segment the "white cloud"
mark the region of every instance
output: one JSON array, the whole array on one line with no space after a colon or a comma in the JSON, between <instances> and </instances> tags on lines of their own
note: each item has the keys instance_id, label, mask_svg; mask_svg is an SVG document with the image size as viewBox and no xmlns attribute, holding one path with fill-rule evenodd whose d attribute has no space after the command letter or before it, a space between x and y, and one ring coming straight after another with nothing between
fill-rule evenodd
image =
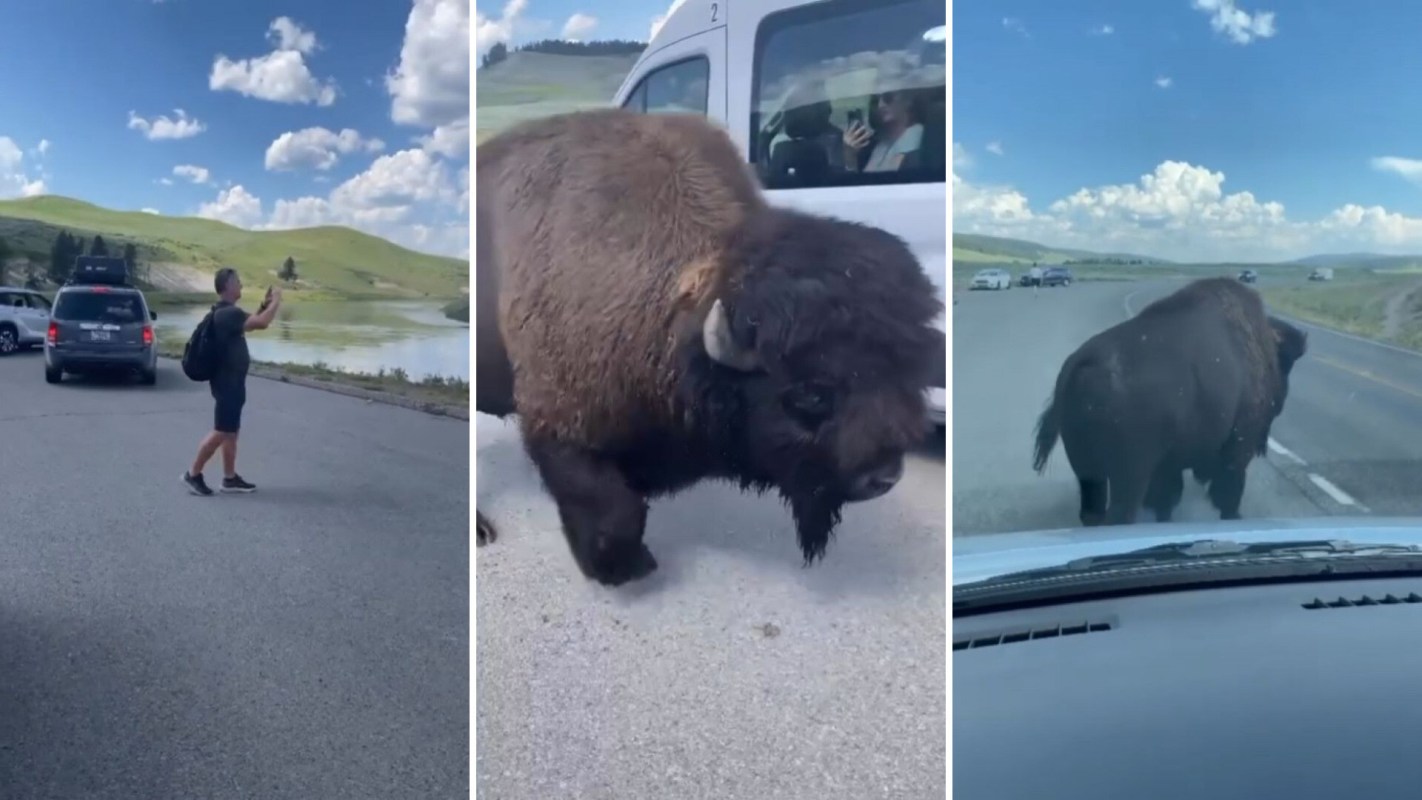
<instances>
[{"instance_id":1,"label":"white cloud","mask_svg":"<svg viewBox=\"0 0 1422 800\"><path fill-rule=\"evenodd\" d=\"M994 141L989 143L984 147L988 152L998 156L1001 156L1005 155L1003 147L1000 142Z\"/></svg>"},{"instance_id":2,"label":"white cloud","mask_svg":"<svg viewBox=\"0 0 1422 800\"><path fill-rule=\"evenodd\" d=\"M139 116L133 111L129 111L128 128L141 131L147 139L155 141L160 140L173 140L190 138L199 134L206 130L206 125L197 119L189 117L183 109L174 109L175 117L171 119L164 114L148 119Z\"/></svg>"},{"instance_id":3,"label":"white cloud","mask_svg":"<svg viewBox=\"0 0 1422 800\"><path fill-rule=\"evenodd\" d=\"M43 177L32 177L25 163L24 151L15 141L5 136L0 136L0 199L12 198L17 196L28 197L46 193L47 188Z\"/></svg>"},{"instance_id":4,"label":"white cloud","mask_svg":"<svg viewBox=\"0 0 1422 800\"><path fill-rule=\"evenodd\" d=\"M251 228L261 223L263 216L263 211L260 199L250 193L239 184L227 189L221 190L214 201L201 205L197 212L197 216L218 220L243 228Z\"/></svg>"},{"instance_id":5,"label":"white cloud","mask_svg":"<svg viewBox=\"0 0 1422 800\"><path fill-rule=\"evenodd\" d=\"M1090 35L1107 36L1114 34L1115 30L1113 26L1109 24L1103 24L1090 30Z\"/></svg>"},{"instance_id":6,"label":"white cloud","mask_svg":"<svg viewBox=\"0 0 1422 800\"><path fill-rule=\"evenodd\" d=\"M953 144L953 168L955 171L969 169L973 164L973 159L961 143L955 141Z\"/></svg>"},{"instance_id":7,"label":"white cloud","mask_svg":"<svg viewBox=\"0 0 1422 800\"><path fill-rule=\"evenodd\" d=\"M267 37L277 49L263 56L233 60L220 53L214 61L209 77L209 88L213 91L233 91L246 96L278 103L330 105L336 100L336 85L334 80L318 80L307 66L304 56L319 47L315 34L304 29L287 17L279 17L268 26Z\"/></svg>"},{"instance_id":8,"label":"white cloud","mask_svg":"<svg viewBox=\"0 0 1422 800\"><path fill-rule=\"evenodd\" d=\"M562 30L562 38L571 41L581 41L598 26L598 18L579 12L569 17Z\"/></svg>"},{"instance_id":9,"label":"white cloud","mask_svg":"<svg viewBox=\"0 0 1422 800\"><path fill-rule=\"evenodd\" d=\"M174 181L168 177L163 177L156 180L156 182L162 185L166 186L170 186L174 185Z\"/></svg>"},{"instance_id":10,"label":"white cloud","mask_svg":"<svg viewBox=\"0 0 1422 800\"><path fill-rule=\"evenodd\" d=\"M139 210L144 213L156 215L160 215L162 213L157 209L149 207L145 207Z\"/></svg>"},{"instance_id":11,"label":"white cloud","mask_svg":"<svg viewBox=\"0 0 1422 800\"><path fill-rule=\"evenodd\" d=\"M274 230L327 225L345 225L415 249L467 258L469 247L468 213L469 189L469 169L466 165L451 177L448 165L422 149L412 148L377 158L369 169L336 186L326 197L310 196L275 200L269 216L264 216L262 202L239 185L220 193L215 201L203 205L198 214L252 229Z\"/></svg>"},{"instance_id":12,"label":"white cloud","mask_svg":"<svg viewBox=\"0 0 1422 800\"><path fill-rule=\"evenodd\" d=\"M386 89L392 98L391 119L399 124L432 129L430 133L417 139L426 151L455 159L466 159L469 151L470 105L469 0L416 0L408 18L398 66L385 80ZM510 26L522 12L527 0L513 0L503 9ZM483 37L486 21L480 16L477 32Z\"/></svg>"},{"instance_id":13,"label":"white cloud","mask_svg":"<svg viewBox=\"0 0 1422 800\"><path fill-rule=\"evenodd\" d=\"M1389 156L1373 158L1370 163L1374 169L1386 172L1391 172L1415 183L1422 183L1422 160Z\"/></svg>"},{"instance_id":14,"label":"white cloud","mask_svg":"<svg viewBox=\"0 0 1422 800\"><path fill-rule=\"evenodd\" d=\"M649 36L649 40L654 39L671 15L676 11L684 4L685 0L673 0L666 12L655 16L652 21Z\"/></svg>"},{"instance_id":15,"label":"white cloud","mask_svg":"<svg viewBox=\"0 0 1422 800\"><path fill-rule=\"evenodd\" d=\"M205 184L209 182L210 178L210 171L204 167L184 164L173 167L173 175L180 177L186 178L195 184Z\"/></svg>"},{"instance_id":16,"label":"white cloud","mask_svg":"<svg viewBox=\"0 0 1422 800\"><path fill-rule=\"evenodd\" d=\"M1155 255L1181 261L1280 261L1315 253L1355 250L1402 253L1422 251L1422 220L1375 206L1348 203L1313 221L1290 220L1282 203L1261 200L1249 191L1226 193L1224 173L1179 161L1165 161L1134 183L1083 188L1046 206L1045 211L1034 210L1025 195L1012 187L979 185L953 175L952 197L954 230L1018 237L1057 246ZM1375 159L1374 167L1400 173L1422 173L1422 163L1404 159Z\"/></svg>"},{"instance_id":17,"label":"white cloud","mask_svg":"<svg viewBox=\"0 0 1422 800\"><path fill-rule=\"evenodd\" d=\"M273 21L269 27L267 38L280 50L290 50L308 54L317 48L317 41L314 32L306 31L297 23L288 17L282 16Z\"/></svg>"},{"instance_id":18,"label":"white cloud","mask_svg":"<svg viewBox=\"0 0 1422 800\"><path fill-rule=\"evenodd\" d=\"M311 127L298 131L283 133L269 146L265 154L265 169L273 171L287 171L303 168L328 170L338 162L341 156L359 152L377 152L385 147L384 142L376 138L363 138L357 131L347 128L338 133L322 127Z\"/></svg>"},{"instance_id":19,"label":"white cloud","mask_svg":"<svg viewBox=\"0 0 1422 800\"><path fill-rule=\"evenodd\" d=\"M1259 11L1252 14L1239 8L1234 0L1192 0L1192 8L1211 14L1211 27L1237 44L1244 45L1258 39L1272 38L1276 33L1274 12Z\"/></svg>"},{"instance_id":20,"label":"white cloud","mask_svg":"<svg viewBox=\"0 0 1422 800\"><path fill-rule=\"evenodd\" d=\"M1011 17L1003 17L1002 24L1006 30L1014 32L1030 38L1030 36L1024 24L1020 19Z\"/></svg>"},{"instance_id":21,"label":"white cloud","mask_svg":"<svg viewBox=\"0 0 1422 800\"><path fill-rule=\"evenodd\" d=\"M37 146L36 146L32 152L38 157L42 157L46 155L51 146L50 140L45 139L41 139Z\"/></svg>"},{"instance_id":22,"label":"white cloud","mask_svg":"<svg viewBox=\"0 0 1422 800\"><path fill-rule=\"evenodd\" d=\"M1173 79L1168 76L1160 76L1155 79L1154 83L1158 88L1167 89L1173 85Z\"/></svg>"},{"instance_id":23,"label":"white cloud","mask_svg":"<svg viewBox=\"0 0 1422 800\"><path fill-rule=\"evenodd\" d=\"M513 37L516 25L520 22L520 18L527 7L527 0L509 0L505 5L499 18L492 18L485 15L476 13L475 26L475 42L477 54L481 56L496 44L501 42L507 45ZM464 4L466 18L468 4ZM407 23L407 39L409 28ZM468 37L466 28L466 41Z\"/></svg>"}]
</instances>

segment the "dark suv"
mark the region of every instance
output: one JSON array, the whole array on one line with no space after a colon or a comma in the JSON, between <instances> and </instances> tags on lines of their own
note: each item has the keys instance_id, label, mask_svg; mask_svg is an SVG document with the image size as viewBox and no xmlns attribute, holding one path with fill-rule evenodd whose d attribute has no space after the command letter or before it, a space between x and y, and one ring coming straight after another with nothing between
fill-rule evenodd
<instances>
[{"instance_id":1,"label":"dark suv","mask_svg":"<svg viewBox=\"0 0 1422 800\"><path fill-rule=\"evenodd\" d=\"M59 383L65 373L77 374L104 371L136 371L145 385L154 385L157 377L157 349L153 322L158 315L149 309L141 290L127 286L69 284L61 288L55 298L44 349L46 382Z\"/></svg>"}]
</instances>

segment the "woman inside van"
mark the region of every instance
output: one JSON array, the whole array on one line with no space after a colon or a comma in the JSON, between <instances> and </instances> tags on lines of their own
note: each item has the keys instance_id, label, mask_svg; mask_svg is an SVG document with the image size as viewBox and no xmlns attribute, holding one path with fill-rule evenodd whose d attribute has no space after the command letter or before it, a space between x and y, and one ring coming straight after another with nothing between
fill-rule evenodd
<instances>
[{"instance_id":1,"label":"woman inside van","mask_svg":"<svg viewBox=\"0 0 1422 800\"><path fill-rule=\"evenodd\" d=\"M877 128L872 129L857 121L850 124L843 136L846 169L851 171L884 172L916 167L920 164L925 100L923 92L913 89L888 89L871 96L871 104Z\"/></svg>"}]
</instances>

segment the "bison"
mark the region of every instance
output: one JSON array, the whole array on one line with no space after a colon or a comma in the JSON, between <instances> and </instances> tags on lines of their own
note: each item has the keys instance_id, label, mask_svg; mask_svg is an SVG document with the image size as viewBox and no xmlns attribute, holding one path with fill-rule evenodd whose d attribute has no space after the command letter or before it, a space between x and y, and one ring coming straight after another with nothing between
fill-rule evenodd
<instances>
[{"instance_id":1,"label":"bison","mask_svg":"<svg viewBox=\"0 0 1422 800\"><path fill-rule=\"evenodd\" d=\"M882 496L900 479L905 452L928 432L924 393L944 356L943 333L931 325L943 308L934 286L903 241L878 228L770 207L726 133L697 116L640 114L610 108L553 116L514 127L477 147L477 411L517 418L524 447L554 500L572 556L584 575L610 586L644 577L658 566L643 541L648 501L711 478L735 481L743 490L778 491L793 513L806 566L823 555L844 504ZM479 541L493 540L495 527L476 510Z\"/></svg>"},{"instance_id":2,"label":"bison","mask_svg":"<svg viewBox=\"0 0 1422 800\"><path fill-rule=\"evenodd\" d=\"M1224 519L1238 519L1248 463L1266 451L1270 427L1284 407L1291 370L1307 349L1306 333L1266 314L1260 295L1236 281L1222 278L1196 281L1144 308L1137 316L1095 335L1064 361L1054 392L1037 423L1034 468L1040 475L1059 436L1080 487L1080 520L1084 526L1132 523L1142 505L1152 510L1162 522L1169 520L1183 493L1183 470L1191 469Z\"/></svg>"}]
</instances>

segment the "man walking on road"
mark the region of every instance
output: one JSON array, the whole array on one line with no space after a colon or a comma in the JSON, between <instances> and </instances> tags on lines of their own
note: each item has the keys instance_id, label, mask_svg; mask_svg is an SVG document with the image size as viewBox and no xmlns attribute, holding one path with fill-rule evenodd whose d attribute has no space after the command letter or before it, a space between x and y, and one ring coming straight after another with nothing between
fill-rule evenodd
<instances>
[{"instance_id":1,"label":"man walking on road","mask_svg":"<svg viewBox=\"0 0 1422 800\"><path fill-rule=\"evenodd\" d=\"M268 328L281 304L280 289L269 289L266 299L256 314L250 314L235 304L241 297L242 286L240 278L234 269L223 267L215 275L215 288L220 301L212 307L211 333L216 339L220 360L216 373L209 383L215 405L213 429L200 443L195 461L182 478L193 494L207 496L213 494L203 476L204 466L221 448L224 478L221 487L224 492L252 492L257 488L237 475L235 464L242 409L246 398L246 377L251 363L245 333Z\"/></svg>"}]
</instances>

